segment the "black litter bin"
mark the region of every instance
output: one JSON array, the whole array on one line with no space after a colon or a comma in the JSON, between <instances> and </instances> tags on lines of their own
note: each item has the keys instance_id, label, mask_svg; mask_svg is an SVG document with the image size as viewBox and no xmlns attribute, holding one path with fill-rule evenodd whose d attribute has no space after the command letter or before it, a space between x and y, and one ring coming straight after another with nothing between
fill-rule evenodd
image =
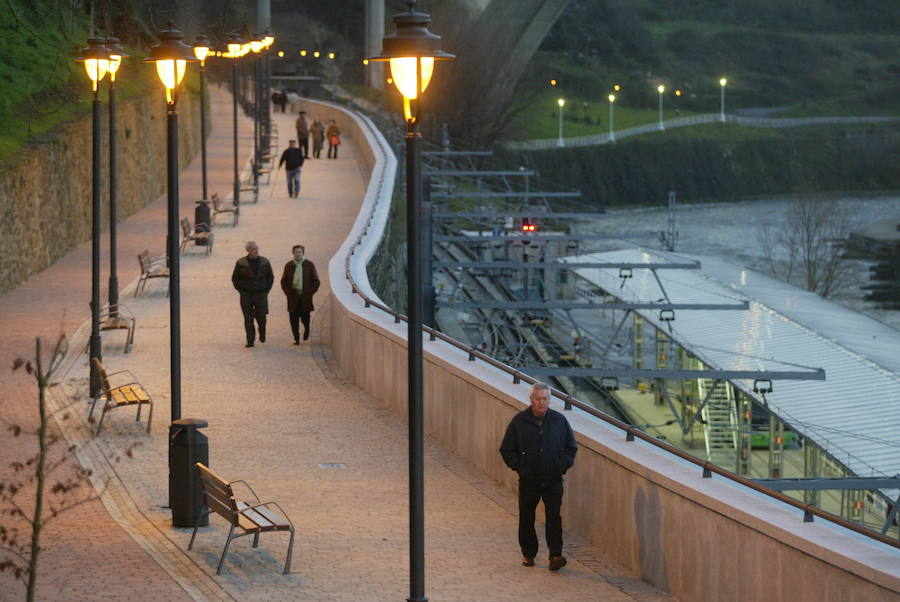
<instances>
[{"instance_id":1,"label":"black litter bin","mask_svg":"<svg viewBox=\"0 0 900 602\"><path fill-rule=\"evenodd\" d=\"M173 526L180 527L193 527L199 523L200 527L208 525L208 518L206 514L201 481L195 463L200 462L209 466L208 438L198 430L208 426L208 421L197 419L179 419L170 424L169 443L169 504L172 510Z\"/></svg>"},{"instance_id":2,"label":"black litter bin","mask_svg":"<svg viewBox=\"0 0 900 602\"><path fill-rule=\"evenodd\" d=\"M205 199L200 201L196 201L197 206L195 209L195 233L211 232L211 211L209 204ZM210 243L209 239L196 239L195 244L199 246L204 246Z\"/></svg>"}]
</instances>

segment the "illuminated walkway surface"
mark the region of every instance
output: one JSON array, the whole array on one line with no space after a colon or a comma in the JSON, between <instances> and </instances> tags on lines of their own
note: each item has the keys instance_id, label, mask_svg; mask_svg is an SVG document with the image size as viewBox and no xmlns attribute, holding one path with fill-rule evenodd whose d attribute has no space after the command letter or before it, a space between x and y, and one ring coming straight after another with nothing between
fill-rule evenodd
<instances>
[{"instance_id":1,"label":"illuminated walkway surface","mask_svg":"<svg viewBox=\"0 0 900 602\"><path fill-rule=\"evenodd\" d=\"M243 205L238 228L221 218L212 256L191 250L182 258L182 416L209 420L210 464L226 479L248 479L263 499L281 502L298 528L291 576L279 574L288 538L283 534L264 535L256 551L247 537L233 543L221 578L214 573L227 530L224 521L214 515L190 553L186 551L190 530L171 529L167 500L167 436L169 417L168 307L164 283L154 281L137 300L127 290L122 299L139 318L134 350L125 355L119 332L105 336L104 362L110 371L128 368L150 389L157 402L152 435L148 438L127 409L109 413L103 436L83 449L81 460L102 478L112 477L103 501L87 502L51 524L45 535L39 599L129 598L170 600L199 599L396 600L408 596L407 483L406 428L402 420L359 389L346 384L332 363L328 344L328 261L348 232L360 204L365 184L352 140L345 140L339 161L312 160L304 167L301 198L287 199L283 170L262 191L258 205ZM547 571L544 544L535 569L519 567L515 497L466 463L436 445L426 445L426 593L432 600L658 600L668 596L641 582L574 537L568 537L569 566L558 574ZM67 436L80 441L87 411L87 365L81 349L90 291L90 244L84 243L53 266L0 299L2 362L7 367L16 355L31 353L35 334L51 341L61 328L74 339L66 377L52 398L57 405L72 397L77 418L64 422ZM256 240L279 276L293 244L306 244L307 256L318 265L322 286L316 299L311 341L293 347L284 299L277 285L271 292L268 341L245 350L241 313L230 280L231 269L249 239ZM143 249L163 250L166 199L162 198L120 226L120 281L123 287L138 275L134 256ZM226 195L231 190L230 97L215 91L212 101L213 133L210 140L210 191ZM3 375L4 416L17 421L33 420L33 388L23 374ZM199 157L182 176L182 215L191 215L200 188ZM3 466L25 455L4 431L0 436L0 460ZM283 148L292 131L294 115L276 114ZM135 456L111 467L107 460L136 442ZM242 152L250 147L250 125L242 119ZM0 592L15 587L8 575L0 575Z\"/></svg>"}]
</instances>

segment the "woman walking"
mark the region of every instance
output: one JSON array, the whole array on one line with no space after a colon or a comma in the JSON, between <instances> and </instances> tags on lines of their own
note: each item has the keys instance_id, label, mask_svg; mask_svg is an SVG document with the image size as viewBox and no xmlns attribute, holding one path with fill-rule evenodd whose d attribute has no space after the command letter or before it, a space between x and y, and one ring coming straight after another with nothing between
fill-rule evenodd
<instances>
[{"instance_id":1,"label":"woman walking","mask_svg":"<svg viewBox=\"0 0 900 602\"><path fill-rule=\"evenodd\" d=\"M328 149L328 158L332 158L337 159L338 153L338 148L341 143L341 139L340 138L341 132L334 119L332 119L327 129L326 135L328 139L329 148Z\"/></svg>"}]
</instances>

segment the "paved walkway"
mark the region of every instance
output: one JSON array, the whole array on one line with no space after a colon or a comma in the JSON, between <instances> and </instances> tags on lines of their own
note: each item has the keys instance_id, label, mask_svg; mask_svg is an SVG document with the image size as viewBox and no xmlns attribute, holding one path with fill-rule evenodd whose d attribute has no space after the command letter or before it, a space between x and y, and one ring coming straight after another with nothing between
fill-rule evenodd
<instances>
[{"instance_id":1,"label":"paved walkway","mask_svg":"<svg viewBox=\"0 0 900 602\"><path fill-rule=\"evenodd\" d=\"M43 598L92 599L122 596L122 591L140 591L139 599L398 600L408 596L406 427L398 417L342 379L329 354L327 264L350 228L365 188L353 141L347 140L338 160L310 160L304 167L300 199L287 199L283 170L262 190L260 204L243 206L239 227L218 226L214 253L208 257L191 249L182 259L183 416L209 420L210 465L226 479L248 479L262 499L279 501L298 527L291 576L280 575L287 541L285 533L262 536L259 549L251 549L249 537L233 542L222 577L214 573L227 530L219 516L200 532L193 551L185 551L191 531L171 528L167 500L167 433L169 418L168 308L164 283L151 283L141 297L124 299L139 318L135 348L124 355L119 333L106 337L103 360L110 371L128 368L153 392L158 405L150 438L127 409L112 412L99 439L87 437L87 368L84 356L72 355L67 378L53 399L60 406L73 399L79 416L63 425L70 440L84 443L79 459L107 484L103 500L108 516L97 503L76 524L61 524L48 541L48 561L41 592ZM602 600L669 599L569 536L570 566L558 573L547 572L545 556L533 570L518 566L515 497L461 459L428 441L426 448L426 594L433 600ZM268 341L245 350L241 313L229 277L247 239L256 240L279 276L293 244L304 244L322 279L309 342L293 347L283 295L276 285L271 294ZM86 257L65 264L39 284L26 283L20 299L1 299L4 321L21 305L24 338L40 327L53 334L59 318L41 308L42 300L60 296L55 286L68 271L87 275ZM277 114L283 146L293 128L293 116ZM230 106L226 97L214 96L214 119L222 119ZM66 296L88 298L88 289L75 284ZM136 443L132 459L108 461ZM85 316L81 311L64 325L70 333ZM54 551L61 540L70 541L65 551ZM80 347L85 328L72 338ZM71 571L57 566L66 557Z\"/></svg>"}]
</instances>

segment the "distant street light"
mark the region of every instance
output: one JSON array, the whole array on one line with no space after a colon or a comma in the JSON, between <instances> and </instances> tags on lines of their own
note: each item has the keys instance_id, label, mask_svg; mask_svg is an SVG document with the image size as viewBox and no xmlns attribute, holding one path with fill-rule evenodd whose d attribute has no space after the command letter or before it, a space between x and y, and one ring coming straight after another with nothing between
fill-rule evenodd
<instances>
[{"instance_id":1,"label":"distant street light","mask_svg":"<svg viewBox=\"0 0 900 602\"><path fill-rule=\"evenodd\" d=\"M91 38L76 61L83 62L87 74L92 83L93 100L92 105L92 255L91 333L89 340L90 366L90 377L89 394L94 401L98 398L100 389L99 375L96 370L94 359L102 360L99 327L100 281L101 189L101 176L100 169L101 155L100 151L101 121L98 83L106 76L109 65L109 50L104 46L105 40L101 38Z\"/></svg>"},{"instance_id":2,"label":"distant street light","mask_svg":"<svg viewBox=\"0 0 900 602\"><path fill-rule=\"evenodd\" d=\"M201 96L200 100L201 116L201 148L202 170L202 200L208 200L207 171L206 110L205 100L206 94L205 67L205 61L210 51L208 39L202 34L197 36L193 44L193 50L195 57L200 61L200 86Z\"/></svg>"},{"instance_id":3,"label":"distant street light","mask_svg":"<svg viewBox=\"0 0 900 602\"><path fill-rule=\"evenodd\" d=\"M614 125L614 103L617 97L613 94L608 94L609 108L609 122L610 120L609 138L610 142L615 142Z\"/></svg>"},{"instance_id":4,"label":"distant street light","mask_svg":"<svg viewBox=\"0 0 900 602\"><path fill-rule=\"evenodd\" d=\"M614 91L618 92L619 91L621 90L621 86L619 84L615 84L613 87Z\"/></svg>"},{"instance_id":5,"label":"distant street light","mask_svg":"<svg viewBox=\"0 0 900 602\"><path fill-rule=\"evenodd\" d=\"M663 110L663 97L665 90L665 86L661 84L656 88L659 94L659 129L664 131Z\"/></svg>"},{"instance_id":6,"label":"distant street light","mask_svg":"<svg viewBox=\"0 0 900 602\"><path fill-rule=\"evenodd\" d=\"M558 98L557 103L559 108L558 115L558 147L564 147L563 128L563 113L565 102L564 98Z\"/></svg>"},{"instance_id":7,"label":"distant street light","mask_svg":"<svg viewBox=\"0 0 900 602\"><path fill-rule=\"evenodd\" d=\"M237 206L240 201L240 187L238 153L238 100L239 92L238 88L237 65L238 60L242 55L242 40L240 36L236 31L229 34L227 42L228 51L226 56L232 59L232 82L233 104L233 203Z\"/></svg>"},{"instance_id":8,"label":"distant street light","mask_svg":"<svg viewBox=\"0 0 900 602\"><path fill-rule=\"evenodd\" d=\"M725 88L727 84L727 79L723 77L719 80L720 86L720 122L726 122L725 109Z\"/></svg>"},{"instance_id":9,"label":"distant street light","mask_svg":"<svg viewBox=\"0 0 900 602\"><path fill-rule=\"evenodd\" d=\"M422 116L422 97L432 77L436 60L448 60L456 57L441 50L441 37L428 31L427 26L431 19L427 14L416 12L415 0L407 0L408 11L394 15L395 33L384 37L381 54L369 60L389 61L393 80L403 97L404 115L407 124L406 145L407 189L408 369L409 495L410 541L410 601L425 602L424 517L424 421L422 324L423 306L422 265L422 210L423 182L421 168L421 137L419 126Z\"/></svg>"},{"instance_id":10,"label":"distant street light","mask_svg":"<svg viewBox=\"0 0 900 602\"><path fill-rule=\"evenodd\" d=\"M109 109L109 191L110 198L109 209L110 270L108 292L109 315L113 319L118 315L118 308L117 247L117 145L115 79L123 59L127 57L117 38L111 37L106 40L106 46L110 54L108 63L109 85L108 91Z\"/></svg>"}]
</instances>

